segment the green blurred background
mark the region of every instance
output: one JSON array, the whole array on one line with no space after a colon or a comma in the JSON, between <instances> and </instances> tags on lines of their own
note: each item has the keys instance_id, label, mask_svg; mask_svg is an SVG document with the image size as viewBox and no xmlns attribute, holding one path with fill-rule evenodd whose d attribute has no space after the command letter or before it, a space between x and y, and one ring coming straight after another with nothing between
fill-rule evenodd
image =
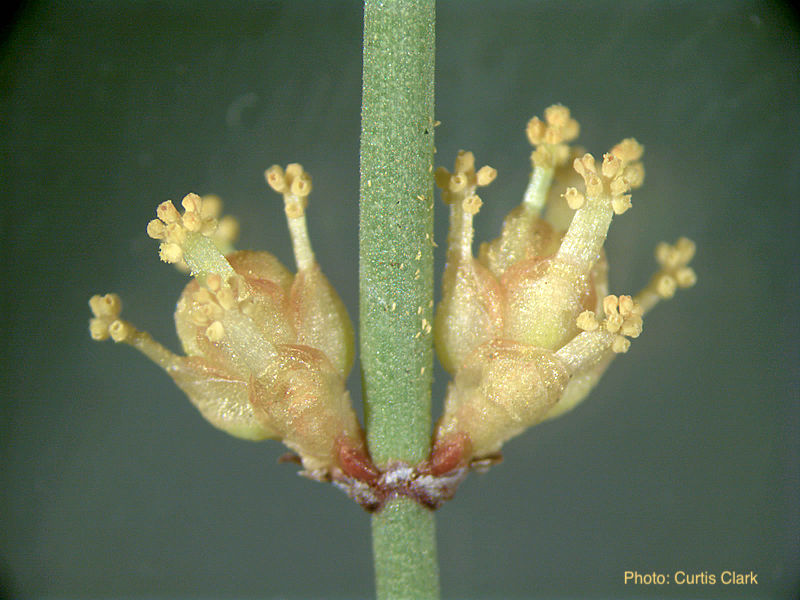
<instances>
[{"instance_id":1,"label":"green blurred background","mask_svg":"<svg viewBox=\"0 0 800 600\"><path fill-rule=\"evenodd\" d=\"M372 595L369 518L339 491L297 477L293 466L275 464L282 446L239 442L207 425L167 377L129 347L92 343L87 333L89 295L115 290L125 299L125 317L177 350L171 311L186 278L160 262L144 228L158 202L193 191L219 194L242 223L241 248L267 249L294 266L279 197L265 187L262 170L274 163L302 162L315 178L308 223L322 266L355 316L357 309L357 216L361 9L359 2L41 2L25 3L2 44L0 68L0 193L2 201L2 396L0 410L0 596L24 598L366 598ZM652 274L654 243L687 235L697 241L698 285L647 316L644 333L579 409L506 445L505 463L467 481L437 518L443 590L446 598L794 598L800 591L800 471L798 391L798 240L800 181L800 48L796 15L778 2L442 2L437 14L437 163L450 166L458 148L468 149L500 171L477 220L479 241L496 237L504 214L520 201L530 167L524 124L552 102L566 103L583 127L580 142L597 155L624 137L634 136L645 145L646 183L634 196L634 209L614 221L607 246L613 291L636 291ZM623 572L725 571L758 572L758 586L624 586ZM442 268L447 220L440 204L437 216L438 270ZM446 381L440 371L434 395L441 399ZM359 381L355 372L350 387L358 403Z\"/></svg>"}]
</instances>

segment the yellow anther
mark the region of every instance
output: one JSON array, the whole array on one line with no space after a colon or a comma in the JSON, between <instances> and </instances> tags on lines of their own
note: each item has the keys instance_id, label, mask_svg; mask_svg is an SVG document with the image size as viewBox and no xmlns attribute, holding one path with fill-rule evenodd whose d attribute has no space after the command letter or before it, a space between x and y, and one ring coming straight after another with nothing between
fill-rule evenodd
<instances>
[{"instance_id":1,"label":"yellow anther","mask_svg":"<svg viewBox=\"0 0 800 600\"><path fill-rule=\"evenodd\" d=\"M201 213L202 204L202 200L197 194L193 193L189 193L183 198L181 203L184 208L186 212L192 212Z\"/></svg>"},{"instance_id":2,"label":"yellow anther","mask_svg":"<svg viewBox=\"0 0 800 600\"><path fill-rule=\"evenodd\" d=\"M608 295L604 298L602 303L605 316L610 316L618 312L618 308L619 300L617 296L612 294L613 295Z\"/></svg>"},{"instance_id":3,"label":"yellow anther","mask_svg":"<svg viewBox=\"0 0 800 600\"><path fill-rule=\"evenodd\" d=\"M222 280L220 275L216 273L211 273L206 279L206 284L209 290L215 293L219 292L222 286Z\"/></svg>"},{"instance_id":4,"label":"yellow anther","mask_svg":"<svg viewBox=\"0 0 800 600\"><path fill-rule=\"evenodd\" d=\"M278 165L274 165L265 171L265 178L269 186L278 193L283 193L288 189L286 183L285 175L283 169Z\"/></svg>"},{"instance_id":5,"label":"yellow anther","mask_svg":"<svg viewBox=\"0 0 800 600\"><path fill-rule=\"evenodd\" d=\"M448 189L451 175L449 171L445 167L439 166L436 170L434 174L435 184L441 189Z\"/></svg>"},{"instance_id":6,"label":"yellow anther","mask_svg":"<svg viewBox=\"0 0 800 600\"><path fill-rule=\"evenodd\" d=\"M234 309L237 305L237 300L232 289L230 287L226 287L221 289L217 293L217 299L221 307L226 310L230 310Z\"/></svg>"},{"instance_id":7,"label":"yellow anther","mask_svg":"<svg viewBox=\"0 0 800 600\"><path fill-rule=\"evenodd\" d=\"M631 296L627 295L622 295L618 297L618 305L620 313L624 316L630 316L633 312L635 304Z\"/></svg>"},{"instance_id":8,"label":"yellow anther","mask_svg":"<svg viewBox=\"0 0 800 600\"><path fill-rule=\"evenodd\" d=\"M478 186L483 187L488 186L496 178L497 174L497 170L487 165L478 170L476 178Z\"/></svg>"},{"instance_id":9,"label":"yellow anther","mask_svg":"<svg viewBox=\"0 0 800 600\"><path fill-rule=\"evenodd\" d=\"M581 193L574 187L569 187L562 196L563 196L567 203L570 208L574 210L577 210L582 207L585 203L585 196Z\"/></svg>"},{"instance_id":10,"label":"yellow anther","mask_svg":"<svg viewBox=\"0 0 800 600\"><path fill-rule=\"evenodd\" d=\"M588 310L581 313L576 320L576 324L578 328L584 331L596 331L599 327L599 323L593 311L588 311Z\"/></svg>"},{"instance_id":11,"label":"yellow anther","mask_svg":"<svg viewBox=\"0 0 800 600\"><path fill-rule=\"evenodd\" d=\"M310 194L312 186L310 177L305 173L303 173L292 180L290 189L292 194L301 197L305 197Z\"/></svg>"},{"instance_id":12,"label":"yellow anther","mask_svg":"<svg viewBox=\"0 0 800 600\"><path fill-rule=\"evenodd\" d=\"M619 196L625 194L630 190L630 186L628 181L623 177L616 177L610 181L610 191L612 196Z\"/></svg>"},{"instance_id":13,"label":"yellow anther","mask_svg":"<svg viewBox=\"0 0 800 600\"><path fill-rule=\"evenodd\" d=\"M297 163L291 163L286 166L285 174L288 184L291 185L291 181L300 176L304 173L304 171L301 164Z\"/></svg>"},{"instance_id":14,"label":"yellow anther","mask_svg":"<svg viewBox=\"0 0 800 600\"><path fill-rule=\"evenodd\" d=\"M636 162L625 166L623 172L623 176L631 188L638 188L643 184L645 172L643 164L640 162Z\"/></svg>"},{"instance_id":15,"label":"yellow anther","mask_svg":"<svg viewBox=\"0 0 800 600\"><path fill-rule=\"evenodd\" d=\"M223 324L219 321L214 321L205 329L205 334L208 339L213 342L218 342L224 339L225 334L225 330Z\"/></svg>"},{"instance_id":16,"label":"yellow anther","mask_svg":"<svg viewBox=\"0 0 800 600\"><path fill-rule=\"evenodd\" d=\"M643 146L637 142L634 138L626 138L612 148L611 153L620 159L623 163L628 163L639 160L643 154L644 150Z\"/></svg>"},{"instance_id":17,"label":"yellow anther","mask_svg":"<svg viewBox=\"0 0 800 600\"><path fill-rule=\"evenodd\" d=\"M90 308L94 316L90 321L90 334L93 339L100 341L108 339L110 334L109 328L112 323L117 320L121 312L122 304L118 295L114 294L107 294L102 296L98 295L93 296L89 302Z\"/></svg>"},{"instance_id":18,"label":"yellow anther","mask_svg":"<svg viewBox=\"0 0 800 600\"><path fill-rule=\"evenodd\" d=\"M475 159L473 153L469 151L460 150L457 155L454 167L456 173L467 173L470 171L474 170Z\"/></svg>"},{"instance_id":19,"label":"yellow anther","mask_svg":"<svg viewBox=\"0 0 800 600\"><path fill-rule=\"evenodd\" d=\"M616 313L608 316L605 322L605 327L607 331L611 333L615 333L619 331L622 325L624 320L622 316Z\"/></svg>"},{"instance_id":20,"label":"yellow anther","mask_svg":"<svg viewBox=\"0 0 800 600\"><path fill-rule=\"evenodd\" d=\"M109 326L109 333L111 338L116 342L122 342L127 340L135 331L133 327L127 322L118 319L112 322Z\"/></svg>"},{"instance_id":21,"label":"yellow anther","mask_svg":"<svg viewBox=\"0 0 800 600\"><path fill-rule=\"evenodd\" d=\"M463 200L462 205L463 209L470 214L474 215L478 213L480 208L482 205L482 201L479 196L473 194Z\"/></svg>"},{"instance_id":22,"label":"yellow anther","mask_svg":"<svg viewBox=\"0 0 800 600\"><path fill-rule=\"evenodd\" d=\"M545 119L550 126L557 127L563 127L568 124L570 117L570 112L568 108L562 105L552 105L545 109L544 113Z\"/></svg>"},{"instance_id":23,"label":"yellow anther","mask_svg":"<svg viewBox=\"0 0 800 600\"><path fill-rule=\"evenodd\" d=\"M164 222L159 219L152 219L148 224L146 229L148 236L154 239L164 239L166 236L166 226Z\"/></svg>"},{"instance_id":24,"label":"yellow anther","mask_svg":"<svg viewBox=\"0 0 800 600\"><path fill-rule=\"evenodd\" d=\"M165 234L163 239L170 243L181 245L185 242L187 231L180 223L175 222L165 226Z\"/></svg>"},{"instance_id":25,"label":"yellow anther","mask_svg":"<svg viewBox=\"0 0 800 600\"><path fill-rule=\"evenodd\" d=\"M462 173L459 172L451 176L448 185L448 191L456 193L462 191L467 188L468 182L467 177Z\"/></svg>"},{"instance_id":26,"label":"yellow anther","mask_svg":"<svg viewBox=\"0 0 800 600\"><path fill-rule=\"evenodd\" d=\"M182 222L185 229L191 232L197 232L201 229L203 224L199 212L190 212L188 211L183 215Z\"/></svg>"},{"instance_id":27,"label":"yellow anther","mask_svg":"<svg viewBox=\"0 0 800 600\"><path fill-rule=\"evenodd\" d=\"M603 158L601 169L603 176L609 178L614 178L619 172L622 167L622 162L620 158L610 153L606 153Z\"/></svg>"},{"instance_id":28,"label":"yellow anther","mask_svg":"<svg viewBox=\"0 0 800 600\"><path fill-rule=\"evenodd\" d=\"M677 286L676 280L671 275L663 274L658 276L655 285L656 293L663 299L669 299L674 296Z\"/></svg>"},{"instance_id":29,"label":"yellow anther","mask_svg":"<svg viewBox=\"0 0 800 600\"><path fill-rule=\"evenodd\" d=\"M95 317L118 317L121 312L122 307L121 298L116 294L110 293L102 296L98 295L93 296L89 302L91 310Z\"/></svg>"},{"instance_id":30,"label":"yellow anther","mask_svg":"<svg viewBox=\"0 0 800 600\"><path fill-rule=\"evenodd\" d=\"M534 116L527 124L526 132L531 145L538 146L543 142L547 126L538 117Z\"/></svg>"},{"instance_id":31,"label":"yellow anther","mask_svg":"<svg viewBox=\"0 0 800 600\"><path fill-rule=\"evenodd\" d=\"M614 353L626 353L630 347L630 341L624 336L620 335L615 337L612 343L611 348Z\"/></svg>"},{"instance_id":32,"label":"yellow anther","mask_svg":"<svg viewBox=\"0 0 800 600\"><path fill-rule=\"evenodd\" d=\"M203 195L200 213L203 219L214 219L220 216L222 209L222 201L219 196L213 194Z\"/></svg>"},{"instance_id":33,"label":"yellow anther","mask_svg":"<svg viewBox=\"0 0 800 600\"><path fill-rule=\"evenodd\" d=\"M612 209L616 215L621 215L632 207L631 199L631 195L622 195L620 196L614 196L611 201Z\"/></svg>"},{"instance_id":34,"label":"yellow anther","mask_svg":"<svg viewBox=\"0 0 800 600\"><path fill-rule=\"evenodd\" d=\"M228 244L235 242L238 237L240 229L238 220L234 217L226 214L218 223L216 234L219 241Z\"/></svg>"},{"instance_id":35,"label":"yellow anther","mask_svg":"<svg viewBox=\"0 0 800 600\"><path fill-rule=\"evenodd\" d=\"M213 297L211 293L207 288L201 288L192 294L192 300L199 304L204 304L213 301Z\"/></svg>"},{"instance_id":36,"label":"yellow anther","mask_svg":"<svg viewBox=\"0 0 800 600\"><path fill-rule=\"evenodd\" d=\"M167 224L176 222L180 220L181 216L180 214L171 201L165 201L157 206L157 217Z\"/></svg>"},{"instance_id":37,"label":"yellow anther","mask_svg":"<svg viewBox=\"0 0 800 600\"><path fill-rule=\"evenodd\" d=\"M679 287L684 288L690 287L696 284L697 278L696 274L692 268L688 267L682 267L675 272L675 279Z\"/></svg>"}]
</instances>

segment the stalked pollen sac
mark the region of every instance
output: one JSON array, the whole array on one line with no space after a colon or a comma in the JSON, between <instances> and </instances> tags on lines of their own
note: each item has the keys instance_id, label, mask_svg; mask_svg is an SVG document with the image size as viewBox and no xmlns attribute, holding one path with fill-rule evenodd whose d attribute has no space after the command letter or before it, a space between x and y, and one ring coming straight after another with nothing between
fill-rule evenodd
<instances>
[{"instance_id":1,"label":"stalked pollen sac","mask_svg":"<svg viewBox=\"0 0 800 600\"><path fill-rule=\"evenodd\" d=\"M694 244L683 237L673 246L661 243L655 252L661 267L648 286L636 296L608 294L608 265L603 248L612 218L631 209L631 190L643 185L642 146L632 138L621 141L599 160L567 144L576 138L580 128L566 107L557 104L546 109L543 120L533 117L526 130L534 149L531 158L533 169L522 203L506 217L499 238L481 245L477 259L473 254L473 218L482 204L474 190L494 179L497 172L486 167L475 173L472 153L459 152L454 174L440 168L435 178L451 214L442 298L436 312L435 345L440 361L453 378L448 387L443 414L436 427L430 468L436 475L493 458L505 442L538 422L561 414L581 402L598 381L616 355L628 351L630 340L642 332L642 316L661 299L671 297L677 288L693 286L696 276L688 264L694 253Z\"/></svg>"},{"instance_id":2,"label":"stalked pollen sac","mask_svg":"<svg viewBox=\"0 0 800 600\"><path fill-rule=\"evenodd\" d=\"M190 193L182 201L183 213L168 201L158 206L157 217L146 226L149 236L160 241L159 254L163 261L188 268L193 278L180 296L175 314L176 329L185 355L175 354L120 317L122 302L114 293L91 298L90 333L95 340L109 339L135 347L164 369L211 424L237 437L253 440L279 439L298 455L308 476L323 479L343 475L361 477L373 470L366 453L363 433L351 405L345 382L354 360L353 326L339 297L320 270L309 241L305 216L312 181L299 164L290 164L285 170L275 165L266 172L267 183L282 195L298 269L293 275L269 252L235 251L229 245L237 226L229 219L218 220L219 203Z\"/></svg>"}]
</instances>

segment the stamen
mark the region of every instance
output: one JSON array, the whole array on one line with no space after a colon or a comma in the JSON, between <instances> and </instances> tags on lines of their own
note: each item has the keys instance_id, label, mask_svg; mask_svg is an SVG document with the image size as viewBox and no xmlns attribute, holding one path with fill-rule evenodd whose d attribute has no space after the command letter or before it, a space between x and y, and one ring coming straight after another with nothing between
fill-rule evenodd
<instances>
[{"instance_id":1,"label":"stamen","mask_svg":"<svg viewBox=\"0 0 800 600\"><path fill-rule=\"evenodd\" d=\"M605 319L600 322L592 311L585 311L578 316L576 323L581 332L560 349L556 353L566 364L572 374L591 368L601 360L609 350L615 353L626 353L630 346L628 337L637 338L642 330L642 308L629 296L621 296L609 295L604 298L602 303Z\"/></svg>"},{"instance_id":2,"label":"stamen","mask_svg":"<svg viewBox=\"0 0 800 600\"><path fill-rule=\"evenodd\" d=\"M497 170L487 165L475 172L475 159L473 153L461 150L456 157L453 174L443 167L436 168L435 178L437 185L442 191L442 200L451 207L450 216L450 230L448 236L448 255L458 256L463 260L472 260L472 244L474 232L473 217L479 210L482 205L482 200L475 192L478 187L488 186L497 177Z\"/></svg>"},{"instance_id":3,"label":"stamen","mask_svg":"<svg viewBox=\"0 0 800 600\"><path fill-rule=\"evenodd\" d=\"M308 234L305 212L312 187L311 178L297 162L287 165L285 172L279 165L274 165L265 171L265 179L272 189L279 193L283 194L285 211L297 265L299 270L303 270L311 268L315 262L315 258Z\"/></svg>"},{"instance_id":4,"label":"stamen","mask_svg":"<svg viewBox=\"0 0 800 600\"><path fill-rule=\"evenodd\" d=\"M587 153L573 161L574 170L585 180L585 196L574 188L568 188L564 195L569 206L577 210L557 252L557 260L569 266L574 278L581 279L586 277L594 264L604 243L613 215L625 213L631 206L631 198L628 193L632 186L626 174L633 174L637 185L641 183L644 171L627 162L641 157L643 148L632 138L623 141L606 154L599 168L593 156Z\"/></svg>"},{"instance_id":5,"label":"stamen","mask_svg":"<svg viewBox=\"0 0 800 600\"><path fill-rule=\"evenodd\" d=\"M653 308L660 300L672 298L678 288L685 288L692 287L696 282L697 278L693 269L688 266L695 254L695 243L683 236L672 246L663 241L657 245L655 253L657 260L662 268L654 274L649 284L636 296L636 300L646 312Z\"/></svg>"},{"instance_id":6,"label":"stamen","mask_svg":"<svg viewBox=\"0 0 800 600\"><path fill-rule=\"evenodd\" d=\"M443 200L450 208L447 256L447 262L443 278L443 298L437 309L434 337L442 364L451 373L479 342L485 341L499 325L499 304L497 300L496 280L476 263L472 250L474 233L473 220L482 205L482 200L475 192L478 187L486 186L496 178L496 170L488 166L481 167L476 173L474 155L470 152L460 151L455 162L455 170L452 174L442 167L437 169L435 178ZM423 327L429 331L432 327L424 322Z\"/></svg>"},{"instance_id":7,"label":"stamen","mask_svg":"<svg viewBox=\"0 0 800 600\"><path fill-rule=\"evenodd\" d=\"M159 247L159 255L162 261L174 264L178 264L185 260L193 276L203 279L213 272L225 278L233 274L233 269L210 237L216 232L217 224L213 208L205 210L203 200L195 194L189 194L181 201L185 211L182 216L170 201L160 204L157 209L158 218L149 222L147 226L147 233L151 238L163 240Z\"/></svg>"},{"instance_id":8,"label":"stamen","mask_svg":"<svg viewBox=\"0 0 800 600\"><path fill-rule=\"evenodd\" d=\"M555 168L561 166L567 161L570 151L567 143L575 139L579 133L579 125L570 115L569 109L561 105L553 105L544 110L545 123L535 116L529 121L526 131L529 141L535 148L531 156L533 168L529 183L523 197L523 204L533 216L538 216L544 208L552 181Z\"/></svg>"},{"instance_id":9,"label":"stamen","mask_svg":"<svg viewBox=\"0 0 800 600\"><path fill-rule=\"evenodd\" d=\"M111 338L116 342L124 342L137 349L165 370L177 364L180 358L157 342L146 332L139 331L130 323L119 318L122 308L122 302L117 294L107 294L103 296L95 295L89 301L90 308L94 316L90 321L90 333L93 339L101 341Z\"/></svg>"}]
</instances>

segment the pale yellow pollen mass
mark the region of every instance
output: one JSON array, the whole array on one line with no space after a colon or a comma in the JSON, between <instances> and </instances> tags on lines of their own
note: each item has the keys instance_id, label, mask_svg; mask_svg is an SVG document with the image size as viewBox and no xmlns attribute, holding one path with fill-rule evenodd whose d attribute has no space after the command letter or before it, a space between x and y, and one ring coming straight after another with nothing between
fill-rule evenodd
<instances>
[{"instance_id":1,"label":"pale yellow pollen mass","mask_svg":"<svg viewBox=\"0 0 800 600\"><path fill-rule=\"evenodd\" d=\"M176 263L183 259L183 251L178 244L171 242L166 242L159 245L159 256L162 261L168 263Z\"/></svg>"}]
</instances>

